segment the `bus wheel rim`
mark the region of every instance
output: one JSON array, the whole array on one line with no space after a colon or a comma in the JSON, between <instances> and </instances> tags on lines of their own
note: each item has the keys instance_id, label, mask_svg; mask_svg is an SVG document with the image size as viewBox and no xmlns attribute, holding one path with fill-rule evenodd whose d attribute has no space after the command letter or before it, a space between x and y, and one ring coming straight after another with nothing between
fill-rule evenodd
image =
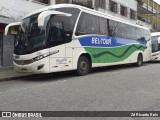
<instances>
[{"instance_id":1,"label":"bus wheel rim","mask_svg":"<svg viewBox=\"0 0 160 120\"><path fill-rule=\"evenodd\" d=\"M80 70L82 71L86 71L88 66L86 62L84 61L83 60L80 64Z\"/></svg>"}]
</instances>

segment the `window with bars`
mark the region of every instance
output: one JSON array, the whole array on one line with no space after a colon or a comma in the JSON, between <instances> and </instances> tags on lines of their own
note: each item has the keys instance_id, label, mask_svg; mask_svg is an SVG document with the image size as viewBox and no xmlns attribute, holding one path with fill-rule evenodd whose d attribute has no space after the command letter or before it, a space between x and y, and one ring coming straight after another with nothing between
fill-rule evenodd
<instances>
[{"instance_id":1,"label":"window with bars","mask_svg":"<svg viewBox=\"0 0 160 120\"><path fill-rule=\"evenodd\" d=\"M106 9L106 0L95 0L95 7L98 8Z\"/></svg>"},{"instance_id":2,"label":"window with bars","mask_svg":"<svg viewBox=\"0 0 160 120\"><path fill-rule=\"evenodd\" d=\"M136 19L136 12L134 10L130 9L130 18L132 19Z\"/></svg>"},{"instance_id":3,"label":"window with bars","mask_svg":"<svg viewBox=\"0 0 160 120\"><path fill-rule=\"evenodd\" d=\"M120 7L120 13L122 16L126 16L127 18L127 8L122 5Z\"/></svg>"},{"instance_id":4,"label":"window with bars","mask_svg":"<svg viewBox=\"0 0 160 120\"><path fill-rule=\"evenodd\" d=\"M72 3L75 4L83 6L90 8L92 8L92 0L72 0Z\"/></svg>"},{"instance_id":5,"label":"window with bars","mask_svg":"<svg viewBox=\"0 0 160 120\"><path fill-rule=\"evenodd\" d=\"M69 2L69 0L56 0L56 4L70 3Z\"/></svg>"},{"instance_id":6,"label":"window with bars","mask_svg":"<svg viewBox=\"0 0 160 120\"><path fill-rule=\"evenodd\" d=\"M111 0L109 0L109 10L112 12L117 13L118 11L118 4L115 2Z\"/></svg>"},{"instance_id":7,"label":"window with bars","mask_svg":"<svg viewBox=\"0 0 160 120\"><path fill-rule=\"evenodd\" d=\"M42 3L47 4L51 3L50 2L50 0L33 0L33 1Z\"/></svg>"}]
</instances>

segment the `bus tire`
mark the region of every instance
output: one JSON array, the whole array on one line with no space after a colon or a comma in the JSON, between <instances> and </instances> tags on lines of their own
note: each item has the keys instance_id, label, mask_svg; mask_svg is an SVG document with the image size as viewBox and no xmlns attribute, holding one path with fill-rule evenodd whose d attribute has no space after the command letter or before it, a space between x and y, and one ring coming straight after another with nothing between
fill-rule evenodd
<instances>
[{"instance_id":1,"label":"bus tire","mask_svg":"<svg viewBox=\"0 0 160 120\"><path fill-rule=\"evenodd\" d=\"M142 54L138 54L137 59L136 66L138 67L143 65L143 58Z\"/></svg>"},{"instance_id":2,"label":"bus tire","mask_svg":"<svg viewBox=\"0 0 160 120\"><path fill-rule=\"evenodd\" d=\"M80 57L77 64L77 73L80 77L81 76L88 74L90 71L90 66L88 58L84 56L80 56Z\"/></svg>"}]
</instances>

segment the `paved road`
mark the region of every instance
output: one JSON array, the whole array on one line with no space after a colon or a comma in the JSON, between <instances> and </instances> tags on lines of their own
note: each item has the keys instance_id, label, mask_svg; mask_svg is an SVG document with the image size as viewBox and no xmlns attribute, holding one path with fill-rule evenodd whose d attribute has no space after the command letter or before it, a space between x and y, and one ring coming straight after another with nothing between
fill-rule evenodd
<instances>
[{"instance_id":1,"label":"paved road","mask_svg":"<svg viewBox=\"0 0 160 120\"><path fill-rule=\"evenodd\" d=\"M75 73L58 73L50 74L42 78L37 78L17 80L10 81L0 82L0 111L63 111L100 111L137 111L135 110L144 111L160 111L160 63L147 63L140 67L134 67L130 65L117 66L104 68L95 69L92 73L86 76L82 76L80 77L73 74ZM91 120L95 119L113 120L158 120L158 118L64 118L62 119L73 120L71 119L79 120L84 119ZM58 118L50 118L53 119L60 119Z\"/></svg>"}]
</instances>

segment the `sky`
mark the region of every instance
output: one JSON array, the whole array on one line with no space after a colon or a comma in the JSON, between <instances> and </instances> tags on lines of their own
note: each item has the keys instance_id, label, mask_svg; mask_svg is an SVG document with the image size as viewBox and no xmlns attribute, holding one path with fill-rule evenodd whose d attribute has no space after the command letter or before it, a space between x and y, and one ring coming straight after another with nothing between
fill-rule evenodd
<instances>
[{"instance_id":1,"label":"sky","mask_svg":"<svg viewBox=\"0 0 160 120\"><path fill-rule=\"evenodd\" d=\"M156 2L160 4L160 0L153 0Z\"/></svg>"}]
</instances>

